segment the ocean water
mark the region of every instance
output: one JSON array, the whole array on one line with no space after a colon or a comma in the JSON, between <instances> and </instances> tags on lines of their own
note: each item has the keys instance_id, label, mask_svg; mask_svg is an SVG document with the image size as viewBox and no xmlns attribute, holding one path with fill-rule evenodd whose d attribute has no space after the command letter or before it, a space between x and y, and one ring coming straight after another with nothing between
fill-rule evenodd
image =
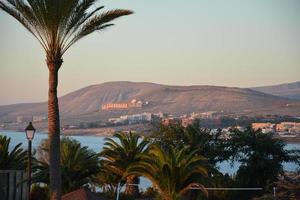
<instances>
[{"instance_id":1,"label":"ocean water","mask_svg":"<svg viewBox=\"0 0 300 200\"><path fill-rule=\"evenodd\" d=\"M102 149L104 145L104 138L106 137L96 136L68 136L79 141L82 145L83 146L88 146L88 147L96 152L100 152ZM11 139L10 147L12 148L18 144L18 143L22 143L22 148L27 148L27 142L26 136L24 132L2 131L0 131L0 135L4 135L10 137ZM231 175L235 173L238 169L240 165L238 162L230 163L232 162L225 161L218 164L219 169L223 174L227 173ZM36 133L32 142L32 148L35 149L39 146L42 140L47 138L47 134L43 133ZM298 169L298 165L294 163L283 163L284 170L289 171L295 171ZM140 183L141 188L144 189L151 186L151 182L146 179L142 177ZM287 144L285 149L300 149L300 144Z\"/></svg>"}]
</instances>

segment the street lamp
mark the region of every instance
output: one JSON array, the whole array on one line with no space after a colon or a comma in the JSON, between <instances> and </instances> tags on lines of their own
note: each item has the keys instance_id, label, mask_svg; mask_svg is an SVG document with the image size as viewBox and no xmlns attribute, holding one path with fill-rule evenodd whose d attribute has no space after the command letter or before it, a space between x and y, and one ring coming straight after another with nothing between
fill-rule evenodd
<instances>
[{"instance_id":1,"label":"street lamp","mask_svg":"<svg viewBox=\"0 0 300 200\"><path fill-rule=\"evenodd\" d=\"M32 122L29 122L29 124L26 128L25 131L28 142L28 183L27 181L28 187L28 191L27 198L28 196L27 200L30 200L31 184L31 154L32 144L32 140L33 140L36 129L33 127Z\"/></svg>"}]
</instances>

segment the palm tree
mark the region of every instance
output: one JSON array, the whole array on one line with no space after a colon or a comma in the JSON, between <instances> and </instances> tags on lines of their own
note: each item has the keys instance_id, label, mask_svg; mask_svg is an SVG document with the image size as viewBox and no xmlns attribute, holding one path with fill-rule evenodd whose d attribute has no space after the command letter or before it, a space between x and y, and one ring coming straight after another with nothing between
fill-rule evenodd
<instances>
[{"instance_id":1,"label":"palm tree","mask_svg":"<svg viewBox=\"0 0 300 200\"><path fill-rule=\"evenodd\" d=\"M60 127L59 108L57 95L58 73L63 61L62 56L74 43L86 36L96 31L101 31L113 25L110 21L122 16L134 13L128 10L122 10L118 9L105 12L99 14L99 11L103 9L103 6L94 7L97 0L13 0L0 0L0 9L6 12L20 22L39 42L45 51L46 55L46 61L49 72L48 110L48 130L50 146L50 183L51 199L60 199L61 193L61 173L59 165L60 148Z\"/></svg>"},{"instance_id":2,"label":"palm tree","mask_svg":"<svg viewBox=\"0 0 300 200\"><path fill-rule=\"evenodd\" d=\"M105 167L104 163L100 162L100 170L97 175L93 178L93 181L95 184L97 186L107 195L111 198L113 198L116 196L118 188L118 185L122 177L121 176L114 173L106 166ZM124 181L120 184L124 185Z\"/></svg>"},{"instance_id":3,"label":"palm tree","mask_svg":"<svg viewBox=\"0 0 300 200\"><path fill-rule=\"evenodd\" d=\"M0 169L3 170L22 170L26 169L26 164L28 159L27 155L27 151L23 150L21 147L22 143L17 144L10 152L9 144L10 146L10 138L8 138L5 136L0 135Z\"/></svg>"},{"instance_id":4,"label":"palm tree","mask_svg":"<svg viewBox=\"0 0 300 200\"><path fill-rule=\"evenodd\" d=\"M132 174L146 177L152 182L153 186L157 189L163 200L175 200L180 199L189 191L191 187L196 187L202 190L203 193L207 195L207 191L204 186L200 183L205 181L207 175L207 171L205 167L205 158L196 154L196 152L191 152L185 148L180 149L171 147L167 149L158 144L154 144L150 146L148 154L144 155L141 161L135 163L130 166L127 171L127 174Z\"/></svg>"},{"instance_id":5,"label":"palm tree","mask_svg":"<svg viewBox=\"0 0 300 200\"><path fill-rule=\"evenodd\" d=\"M105 138L106 142L105 142L103 150L100 154L103 158L102 162L106 167L121 178L122 177L126 178L126 186L125 193L132 196L137 196L139 192L137 185L139 181L138 177L133 175L125 177L124 176L127 169L132 163L140 161L142 156L146 152L149 141L146 139L141 139L141 136L140 136L131 132L129 134L123 133L117 133L113 135L118 141L118 142L110 138Z\"/></svg>"},{"instance_id":6,"label":"palm tree","mask_svg":"<svg viewBox=\"0 0 300 200\"><path fill-rule=\"evenodd\" d=\"M79 188L87 184L92 182L93 177L99 172L100 168L98 155L93 151L89 149L86 146L82 147L80 143L74 139L66 138L61 139L61 163L60 161L62 172L62 188L63 194L70 192ZM49 145L48 140L44 140L39 148L38 161L37 165L35 167L36 171L34 175L33 182L49 184Z\"/></svg>"}]
</instances>

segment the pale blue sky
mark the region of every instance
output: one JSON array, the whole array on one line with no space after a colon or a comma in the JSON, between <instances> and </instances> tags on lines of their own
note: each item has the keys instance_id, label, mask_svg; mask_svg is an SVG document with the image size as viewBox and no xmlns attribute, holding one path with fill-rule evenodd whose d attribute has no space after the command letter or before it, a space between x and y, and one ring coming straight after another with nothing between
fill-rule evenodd
<instances>
[{"instance_id":1,"label":"pale blue sky","mask_svg":"<svg viewBox=\"0 0 300 200\"><path fill-rule=\"evenodd\" d=\"M102 33L96 33L80 41L66 53L60 73L59 96L88 85L120 80L153 82L165 84L188 85L200 84L245 87L300 81L300 0L171 0L104 0L99 2L109 8L125 8L134 10L135 14L115 21L116 26ZM43 50L31 35L19 24L13 19L0 11L0 105L22 102L42 101L47 99L47 92L48 74Z\"/></svg>"}]
</instances>

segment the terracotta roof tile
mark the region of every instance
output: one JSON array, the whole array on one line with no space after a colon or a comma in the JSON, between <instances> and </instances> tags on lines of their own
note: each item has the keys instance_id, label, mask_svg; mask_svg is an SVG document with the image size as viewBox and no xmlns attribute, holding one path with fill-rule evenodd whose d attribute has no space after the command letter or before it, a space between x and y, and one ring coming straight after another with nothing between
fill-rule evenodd
<instances>
[{"instance_id":1,"label":"terracotta roof tile","mask_svg":"<svg viewBox=\"0 0 300 200\"><path fill-rule=\"evenodd\" d=\"M109 199L104 197L100 197L95 194L89 190L85 188L80 188L82 189L79 189L69 193L62 196L62 200L109 200Z\"/></svg>"}]
</instances>

